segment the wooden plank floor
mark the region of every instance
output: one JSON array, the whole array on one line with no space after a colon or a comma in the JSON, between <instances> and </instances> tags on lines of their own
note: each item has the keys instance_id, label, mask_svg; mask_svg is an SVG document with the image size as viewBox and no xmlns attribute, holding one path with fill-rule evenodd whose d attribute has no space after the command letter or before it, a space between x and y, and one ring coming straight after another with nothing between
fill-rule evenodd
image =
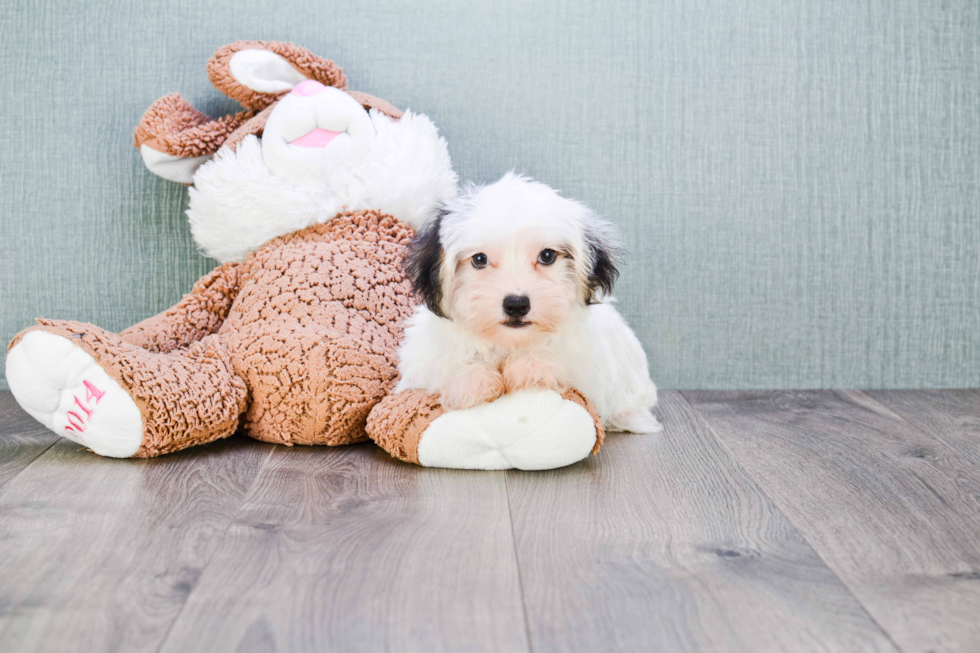
<instances>
[{"instance_id":1,"label":"wooden plank floor","mask_svg":"<svg viewBox=\"0 0 980 653\"><path fill-rule=\"evenodd\" d=\"M933 392L664 392L658 413L666 427L663 435L611 435L598 456L561 470L545 472L471 472L423 469L393 461L371 444L340 448L283 448L238 438L155 460L105 460L49 433L20 411L8 393L0 393L0 651L964 651L980 650L980 391Z\"/></svg>"}]
</instances>

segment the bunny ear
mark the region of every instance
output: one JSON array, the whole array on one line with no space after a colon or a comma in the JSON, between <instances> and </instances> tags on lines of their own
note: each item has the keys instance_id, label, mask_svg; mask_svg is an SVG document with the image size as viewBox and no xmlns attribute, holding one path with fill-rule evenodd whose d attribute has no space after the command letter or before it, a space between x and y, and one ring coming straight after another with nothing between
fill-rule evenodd
<instances>
[{"instance_id":1,"label":"bunny ear","mask_svg":"<svg viewBox=\"0 0 980 653\"><path fill-rule=\"evenodd\" d=\"M385 100L376 97L363 92L347 90L347 92L366 109L375 109L395 120L401 119L403 111L395 107Z\"/></svg>"},{"instance_id":2,"label":"bunny ear","mask_svg":"<svg viewBox=\"0 0 980 653\"><path fill-rule=\"evenodd\" d=\"M238 41L220 48L208 62L208 75L215 87L248 109L258 111L265 108L305 79L313 79L325 85L346 90L347 81L340 67L332 61L318 57L304 48L288 43L273 41Z\"/></svg>"},{"instance_id":3,"label":"bunny ear","mask_svg":"<svg viewBox=\"0 0 980 653\"><path fill-rule=\"evenodd\" d=\"M139 148L144 161L150 171L168 180L190 184L197 168L213 156L229 136L253 117L252 112L243 112L213 120L193 107L177 92L158 99L148 108L134 132L134 145Z\"/></svg>"},{"instance_id":4,"label":"bunny ear","mask_svg":"<svg viewBox=\"0 0 980 653\"><path fill-rule=\"evenodd\" d=\"M264 128L269 116L276 105L271 105L256 114L245 122L227 137L222 146L223 148L231 151L235 151L239 143L248 135L262 136Z\"/></svg>"}]
</instances>

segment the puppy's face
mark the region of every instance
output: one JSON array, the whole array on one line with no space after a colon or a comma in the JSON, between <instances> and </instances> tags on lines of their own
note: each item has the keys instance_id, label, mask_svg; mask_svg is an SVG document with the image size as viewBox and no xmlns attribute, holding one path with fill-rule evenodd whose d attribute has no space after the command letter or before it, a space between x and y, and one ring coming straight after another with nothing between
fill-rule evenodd
<instances>
[{"instance_id":1,"label":"puppy's face","mask_svg":"<svg viewBox=\"0 0 980 653\"><path fill-rule=\"evenodd\" d=\"M563 198L547 186L509 174L493 185L472 189L449 204L441 216L421 230L410 250L408 266L417 292L429 309L495 346L506 349L530 347L547 334L561 327L577 306L593 303L600 294L610 292L616 277L615 254L608 225L598 220L585 206Z\"/></svg>"},{"instance_id":2,"label":"puppy's face","mask_svg":"<svg viewBox=\"0 0 980 653\"><path fill-rule=\"evenodd\" d=\"M516 231L511 238L499 239L482 244L472 243L454 258L453 271L446 295L447 316L469 331L492 343L505 348L518 348L532 344L537 339L560 326L580 299L581 289L569 243L558 234L543 233L534 229Z\"/></svg>"}]
</instances>

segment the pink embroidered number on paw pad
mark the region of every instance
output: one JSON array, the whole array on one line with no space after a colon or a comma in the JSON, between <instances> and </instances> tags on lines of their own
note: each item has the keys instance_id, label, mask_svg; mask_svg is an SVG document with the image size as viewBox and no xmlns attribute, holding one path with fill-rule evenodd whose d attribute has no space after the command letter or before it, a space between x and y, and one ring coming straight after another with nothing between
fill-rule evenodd
<instances>
[{"instance_id":1,"label":"pink embroidered number on paw pad","mask_svg":"<svg viewBox=\"0 0 980 653\"><path fill-rule=\"evenodd\" d=\"M85 399L84 404L77 395L73 396L74 402L80 411L74 410L67 412L67 418L70 424L65 426L66 430L78 432L84 432L86 423L90 421L94 410L94 406L100 402L105 393L88 380L84 380L83 383L85 387Z\"/></svg>"}]
</instances>

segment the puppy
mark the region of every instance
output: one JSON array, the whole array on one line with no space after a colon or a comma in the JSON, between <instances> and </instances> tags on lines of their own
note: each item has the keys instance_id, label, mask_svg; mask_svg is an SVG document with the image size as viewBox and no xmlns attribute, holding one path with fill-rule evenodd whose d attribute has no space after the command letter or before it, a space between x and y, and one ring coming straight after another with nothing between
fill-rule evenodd
<instances>
[{"instance_id":1,"label":"puppy","mask_svg":"<svg viewBox=\"0 0 980 653\"><path fill-rule=\"evenodd\" d=\"M619 250L612 228L579 203L562 197L548 186L511 173L489 186L469 188L420 230L410 246L406 266L421 303L408 321L399 354L401 378L396 391L420 388L439 395L445 408L460 409L491 401L504 393L525 389L577 389L591 400L608 429L651 433L661 428L649 410L657 401L656 387L649 377L646 355L636 337L612 305L610 294L616 279Z\"/></svg>"}]
</instances>

